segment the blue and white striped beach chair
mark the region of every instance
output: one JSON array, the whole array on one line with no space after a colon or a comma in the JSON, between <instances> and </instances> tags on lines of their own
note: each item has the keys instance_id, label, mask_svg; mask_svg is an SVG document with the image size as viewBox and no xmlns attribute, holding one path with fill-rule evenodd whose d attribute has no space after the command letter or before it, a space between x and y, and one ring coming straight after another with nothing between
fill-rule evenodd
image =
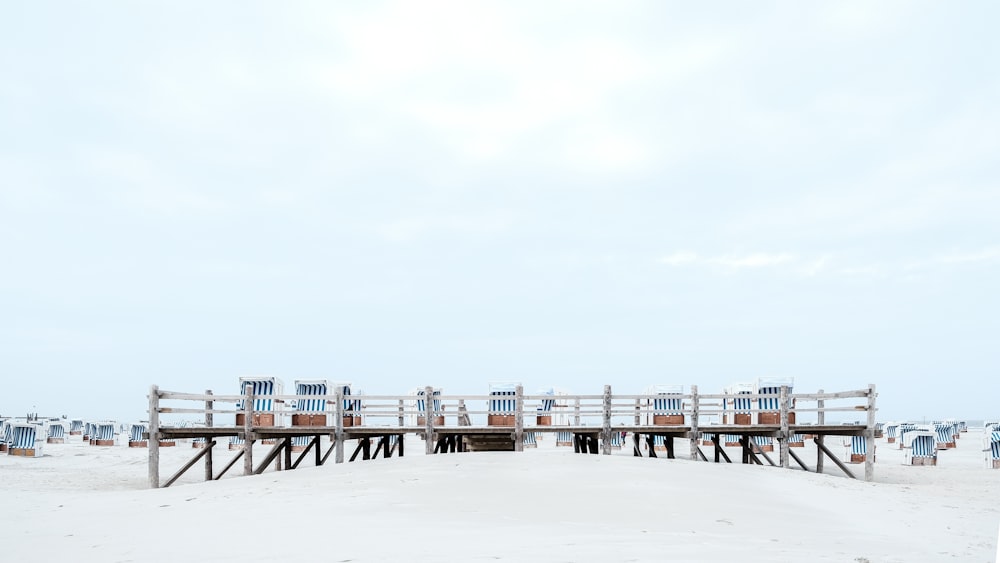
<instances>
[{"instance_id":1,"label":"blue and white striped beach chair","mask_svg":"<svg viewBox=\"0 0 1000 563\"><path fill-rule=\"evenodd\" d=\"M553 387L538 390L538 394L545 396L541 401L536 411L536 425L541 426L548 426L552 425L552 413L556 401L555 397L556 393Z\"/></svg>"},{"instance_id":2,"label":"blue and white striped beach chair","mask_svg":"<svg viewBox=\"0 0 1000 563\"><path fill-rule=\"evenodd\" d=\"M82 435L83 431L83 421L80 419L74 419L70 421L69 435Z\"/></svg>"},{"instance_id":3,"label":"blue and white striped beach chair","mask_svg":"<svg viewBox=\"0 0 1000 563\"><path fill-rule=\"evenodd\" d=\"M65 443L65 426L59 422L53 422L49 424L48 431L47 443L54 444L60 444Z\"/></svg>"},{"instance_id":4,"label":"blue and white striped beach chair","mask_svg":"<svg viewBox=\"0 0 1000 563\"><path fill-rule=\"evenodd\" d=\"M886 438L887 442L891 444L896 442L898 438L898 423L889 422L884 425L883 429L884 433L884 437Z\"/></svg>"},{"instance_id":5,"label":"blue and white striped beach chair","mask_svg":"<svg viewBox=\"0 0 1000 563\"><path fill-rule=\"evenodd\" d=\"M764 436L756 435L751 437L754 443L762 452L772 452L774 449L773 442L773 438L770 436Z\"/></svg>"},{"instance_id":6,"label":"blue and white striped beach chair","mask_svg":"<svg viewBox=\"0 0 1000 563\"><path fill-rule=\"evenodd\" d=\"M524 431L523 433L522 446L526 448L536 448L537 446L536 433L533 431Z\"/></svg>"},{"instance_id":7,"label":"blue and white striped beach chair","mask_svg":"<svg viewBox=\"0 0 1000 563\"><path fill-rule=\"evenodd\" d=\"M734 434L722 434L723 445L729 447L736 447L740 446L740 440L741 436Z\"/></svg>"},{"instance_id":8,"label":"blue and white striped beach chair","mask_svg":"<svg viewBox=\"0 0 1000 563\"><path fill-rule=\"evenodd\" d=\"M488 426L513 426L517 406L516 403L516 390L520 383L491 383L489 393Z\"/></svg>"},{"instance_id":9,"label":"blue and white striped beach chair","mask_svg":"<svg viewBox=\"0 0 1000 563\"><path fill-rule=\"evenodd\" d=\"M13 435L11 423L7 420L0 420L0 452L8 452L8 449L13 440Z\"/></svg>"},{"instance_id":10,"label":"blue and white striped beach chair","mask_svg":"<svg viewBox=\"0 0 1000 563\"><path fill-rule=\"evenodd\" d=\"M416 396L415 405L417 412L415 423L418 426L425 426L427 422L426 416L427 412L426 388L417 388L412 392ZM432 398L431 405L435 415L432 420L433 426L443 426L445 423L445 418L442 412L442 404L440 398L442 390L439 388L432 388Z\"/></svg>"},{"instance_id":11,"label":"blue and white striped beach chair","mask_svg":"<svg viewBox=\"0 0 1000 563\"><path fill-rule=\"evenodd\" d=\"M884 433L884 429L885 423L883 422L877 422L875 426L874 433L874 438L878 439L883 437Z\"/></svg>"},{"instance_id":12,"label":"blue and white striped beach chair","mask_svg":"<svg viewBox=\"0 0 1000 563\"><path fill-rule=\"evenodd\" d=\"M936 435L934 431L913 429L906 432L902 437L904 445L904 458L906 463L910 465L936 465L937 458Z\"/></svg>"},{"instance_id":13,"label":"blue and white striped beach chair","mask_svg":"<svg viewBox=\"0 0 1000 563\"><path fill-rule=\"evenodd\" d=\"M788 394L792 393L794 382L794 378L759 378L757 385L757 393L761 395L769 395L758 399L758 424L775 425L780 424L780 393L783 386L788 388ZM789 424L795 424L795 419L794 412L789 411L788 420Z\"/></svg>"},{"instance_id":14,"label":"blue and white striped beach chair","mask_svg":"<svg viewBox=\"0 0 1000 563\"><path fill-rule=\"evenodd\" d=\"M568 446L573 447L573 434L568 431L558 431L556 434L556 446Z\"/></svg>"},{"instance_id":15,"label":"blue and white striped beach chair","mask_svg":"<svg viewBox=\"0 0 1000 563\"><path fill-rule=\"evenodd\" d=\"M326 380L296 380L294 394L298 397L292 406L294 411L291 417L291 426L327 426L327 400L323 397L332 393L339 384L332 384ZM349 389L351 385L347 384L343 386Z\"/></svg>"},{"instance_id":16,"label":"blue and white striped beach chair","mask_svg":"<svg viewBox=\"0 0 1000 563\"><path fill-rule=\"evenodd\" d=\"M983 448L985 455L986 467L1000 470L1000 430L995 427L985 429L983 441Z\"/></svg>"},{"instance_id":17,"label":"blue and white striped beach chair","mask_svg":"<svg viewBox=\"0 0 1000 563\"><path fill-rule=\"evenodd\" d=\"M276 426L276 417L277 405L273 397L282 393L282 384L279 379L269 376L244 376L239 378L240 388L240 394L245 395L249 389L254 395L252 408L254 415L253 426ZM244 426L243 413L236 413L236 426ZM236 408L241 411L244 407L243 400L237 402Z\"/></svg>"},{"instance_id":18,"label":"blue and white striped beach chair","mask_svg":"<svg viewBox=\"0 0 1000 563\"><path fill-rule=\"evenodd\" d=\"M900 449L905 449L909 447L905 443L905 437L908 432L917 431L917 425L910 423L900 423L897 429L898 437L898 441Z\"/></svg>"},{"instance_id":19,"label":"blue and white striped beach chair","mask_svg":"<svg viewBox=\"0 0 1000 563\"><path fill-rule=\"evenodd\" d=\"M229 440L228 449L231 450L238 450L243 448L245 444L245 440L239 436L231 436Z\"/></svg>"},{"instance_id":20,"label":"blue and white striped beach chair","mask_svg":"<svg viewBox=\"0 0 1000 563\"><path fill-rule=\"evenodd\" d=\"M111 446L115 445L116 431L116 423L112 421L101 421L94 424L94 435L91 437L90 444L98 446Z\"/></svg>"},{"instance_id":21,"label":"blue and white striped beach chair","mask_svg":"<svg viewBox=\"0 0 1000 563\"><path fill-rule=\"evenodd\" d=\"M84 431L82 437L83 441L92 441L97 431L97 427L95 423L91 422L86 422L84 426Z\"/></svg>"},{"instance_id":22,"label":"blue and white striped beach chair","mask_svg":"<svg viewBox=\"0 0 1000 563\"><path fill-rule=\"evenodd\" d=\"M867 439L863 436L851 436L845 438L844 442L845 448L845 454L846 460L850 463L862 463L866 461L867 449Z\"/></svg>"},{"instance_id":23,"label":"blue and white striped beach chair","mask_svg":"<svg viewBox=\"0 0 1000 563\"><path fill-rule=\"evenodd\" d=\"M128 442L128 447L148 447L148 442L144 435L148 430L147 425L144 423L139 422L130 424L128 434L129 437Z\"/></svg>"},{"instance_id":24,"label":"blue and white striped beach chair","mask_svg":"<svg viewBox=\"0 0 1000 563\"><path fill-rule=\"evenodd\" d=\"M803 434L795 433L791 433L788 439L788 443L789 447L804 447L805 438Z\"/></svg>"},{"instance_id":25,"label":"blue and white striped beach chair","mask_svg":"<svg viewBox=\"0 0 1000 563\"><path fill-rule=\"evenodd\" d=\"M46 425L42 425L31 423L14 422L10 424L12 434L10 443L8 447L8 453L12 455L26 457L42 457L44 449L43 446L46 441L47 430Z\"/></svg>"},{"instance_id":26,"label":"blue and white striped beach chair","mask_svg":"<svg viewBox=\"0 0 1000 563\"><path fill-rule=\"evenodd\" d=\"M954 425L949 423L934 423L934 429L936 436L936 444L938 449L948 449L956 447Z\"/></svg>"},{"instance_id":27,"label":"blue and white striped beach chair","mask_svg":"<svg viewBox=\"0 0 1000 563\"><path fill-rule=\"evenodd\" d=\"M645 393L653 396L651 400L652 420L653 425L684 425L683 400L684 385L663 384L650 386Z\"/></svg>"},{"instance_id":28,"label":"blue and white striped beach chair","mask_svg":"<svg viewBox=\"0 0 1000 563\"><path fill-rule=\"evenodd\" d=\"M724 424L750 425L752 421L753 399L749 397L742 397L742 395L753 395L756 391L755 384L749 383L735 383L724 389L724 393L731 396L725 400Z\"/></svg>"}]
</instances>

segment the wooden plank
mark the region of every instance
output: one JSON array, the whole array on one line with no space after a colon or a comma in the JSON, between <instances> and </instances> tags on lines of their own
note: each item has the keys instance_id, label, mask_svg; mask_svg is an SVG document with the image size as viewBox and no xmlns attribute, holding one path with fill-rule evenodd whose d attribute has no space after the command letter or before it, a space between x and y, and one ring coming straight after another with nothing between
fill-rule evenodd
<instances>
[{"instance_id":1,"label":"wooden plank","mask_svg":"<svg viewBox=\"0 0 1000 563\"><path fill-rule=\"evenodd\" d=\"M243 410L244 418L244 475L248 476L253 474L253 468L252 450L253 442L253 403L254 397L252 385L246 385Z\"/></svg>"},{"instance_id":2,"label":"wooden plank","mask_svg":"<svg viewBox=\"0 0 1000 563\"><path fill-rule=\"evenodd\" d=\"M209 453L216 443L217 442L212 441L181 468L170 478L163 484L163 488L167 488L171 485L185 473L189 469L204 456Z\"/></svg>"},{"instance_id":3,"label":"wooden plank","mask_svg":"<svg viewBox=\"0 0 1000 563\"><path fill-rule=\"evenodd\" d=\"M611 421L612 415L611 411L612 397L610 385L604 385L601 439L602 443L601 446L603 455L611 455Z\"/></svg>"},{"instance_id":4,"label":"wooden plank","mask_svg":"<svg viewBox=\"0 0 1000 563\"><path fill-rule=\"evenodd\" d=\"M868 391L867 418L867 428L865 434L866 446L865 467L865 481L872 481L874 478L875 440L874 436L876 421L876 392L874 384L870 384Z\"/></svg>"},{"instance_id":5,"label":"wooden plank","mask_svg":"<svg viewBox=\"0 0 1000 563\"><path fill-rule=\"evenodd\" d=\"M149 425L148 456L148 479L150 488L159 488L160 484L159 479L159 440L160 436L159 431L159 391L157 385L152 385L148 397L149 403L148 407Z\"/></svg>"},{"instance_id":6,"label":"wooden plank","mask_svg":"<svg viewBox=\"0 0 1000 563\"><path fill-rule=\"evenodd\" d=\"M691 460L697 460L699 457L706 461L704 454L700 449L698 443L700 438L699 425L700 410L698 388L695 384L691 386L692 391L691 398L692 403L691 416L691 429L689 433Z\"/></svg>"},{"instance_id":7,"label":"wooden plank","mask_svg":"<svg viewBox=\"0 0 1000 563\"><path fill-rule=\"evenodd\" d=\"M344 463L344 430L343 423L344 407L343 390L338 388L336 394L336 400L334 412L335 426L334 435L335 457L335 463Z\"/></svg>"},{"instance_id":8,"label":"wooden plank","mask_svg":"<svg viewBox=\"0 0 1000 563\"><path fill-rule=\"evenodd\" d=\"M519 452L523 452L524 429L524 397L522 385L517 385L515 389L514 438L514 451Z\"/></svg>"},{"instance_id":9,"label":"wooden plank","mask_svg":"<svg viewBox=\"0 0 1000 563\"><path fill-rule=\"evenodd\" d=\"M245 453L246 449L240 449L239 451L230 461L217 476L214 477L213 480L219 480L230 468L234 466L237 462Z\"/></svg>"},{"instance_id":10,"label":"wooden plank","mask_svg":"<svg viewBox=\"0 0 1000 563\"><path fill-rule=\"evenodd\" d=\"M433 395L433 388L427 385L424 390L425 394L425 454L429 455L434 453L434 427L433 420L436 414L433 405L434 398Z\"/></svg>"},{"instance_id":11,"label":"wooden plank","mask_svg":"<svg viewBox=\"0 0 1000 563\"><path fill-rule=\"evenodd\" d=\"M206 428L210 428L214 426L214 416L212 412L214 402L212 399L213 394L211 390L206 390L204 394L208 397L205 401L206 414L205 415L205 424ZM207 453L205 457L204 472L205 481L212 481L214 471L213 464L213 446L206 445ZM213 439L212 444L214 446L215 443Z\"/></svg>"},{"instance_id":12,"label":"wooden plank","mask_svg":"<svg viewBox=\"0 0 1000 563\"><path fill-rule=\"evenodd\" d=\"M817 439L814 439L814 442L819 450L824 453L846 474L852 479L856 479L856 476L851 472L849 468L845 465Z\"/></svg>"},{"instance_id":13,"label":"wooden plank","mask_svg":"<svg viewBox=\"0 0 1000 563\"><path fill-rule=\"evenodd\" d=\"M797 462L802 469L808 472L809 470L805 463L797 456L793 450L789 449L789 453L792 458Z\"/></svg>"},{"instance_id":14,"label":"wooden plank","mask_svg":"<svg viewBox=\"0 0 1000 563\"><path fill-rule=\"evenodd\" d=\"M817 426L821 426L825 424L825 399L817 399ZM823 473L824 469L824 456L821 448L817 450L816 473ZM822 447L824 439L822 435L818 435L816 439L818 445ZM823 390L819 389L819 394L823 395Z\"/></svg>"},{"instance_id":15,"label":"wooden plank","mask_svg":"<svg viewBox=\"0 0 1000 563\"><path fill-rule=\"evenodd\" d=\"M790 403L789 390L788 386L781 385L779 395L779 404L780 436L778 437L779 453L779 463L782 468L789 469L789 439L790 435L789 430L789 417Z\"/></svg>"}]
</instances>

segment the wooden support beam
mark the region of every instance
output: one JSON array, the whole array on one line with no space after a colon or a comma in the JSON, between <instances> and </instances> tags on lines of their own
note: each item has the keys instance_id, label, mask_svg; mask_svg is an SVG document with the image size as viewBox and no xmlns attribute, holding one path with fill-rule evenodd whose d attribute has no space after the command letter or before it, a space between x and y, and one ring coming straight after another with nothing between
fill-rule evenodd
<instances>
[{"instance_id":1,"label":"wooden support beam","mask_svg":"<svg viewBox=\"0 0 1000 563\"><path fill-rule=\"evenodd\" d=\"M258 475L263 473L271 462L275 461L290 441L290 440L281 439L283 440L278 440L261 462L258 467L254 470L253 474Z\"/></svg>"},{"instance_id":2,"label":"wooden support beam","mask_svg":"<svg viewBox=\"0 0 1000 563\"><path fill-rule=\"evenodd\" d=\"M797 456L793 450L789 449L789 453L791 457L795 460L802 469L808 472L809 470L805 463Z\"/></svg>"},{"instance_id":3,"label":"wooden support beam","mask_svg":"<svg viewBox=\"0 0 1000 563\"><path fill-rule=\"evenodd\" d=\"M820 451L830 457L831 460L846 474L852 479L856 479L856 476L851 472L849 468L845 465L831 452L822 444L821 440L817 438L814 441Z\"/></svg>"},{"instance_id":4,"label":"wooden support beam","mask_svg":"<svg viewBox=\"0 0 1000 563\"><path fill-rule=\"evenodd\" d=\"M825 424L825 403L824 399L817 399L817 425L821 426ZM817 448L816 473L824 473L824 456L821 448ZM824 439L822 435L819 435L816 439L818 445L822 446ZM817 392L823 395L823 390L821 389Z\"/></svg>"},{"instance_id":5,"label":"wooden support beam","mask_svg":"<svg viewBox=\"0 0 1000 563\"><path fill-rule=\"evenodd\" d=\"M517 385L515 391L515 407L514 420L515 424L514 433L514 452L523 452L524 426L524 412L523 385Z\"/></svg>"},{"instance_id":6,"label":"wooden support beam","mask_svg":"<svg viewBox=\"0 0 1000 563\"><path fill-rule=\"evenodd\" d=\"M342 388L339 385L335 392L335 401L334 418L335 430L333 439L335 455L335 463L344 463L344 429L343 425L344 407L344 397Z\"/></svg>"},{"instance_id":7,"label":"wooden support beam","mask_svg":"<svg viewBox=\"0 0 1000 563\"><path fill-rule=\"evenodd\" d=\"M640 445L641 435L640 433L633 433L633 457L642 457ZM638 418L638 414L635 416Z\"/></svg>"},{"instance_id":8,"label":"wooden support beam","mask_svg":"<svg viewBox=\"0 0 1000 563\"><path fill-rule=\"evenodd\" d=\"M777 467L777 465L767 454L767 453L762 450L753 440L749 440L751 446L756 453L761 455L768 462L771 467Z\"/></svg>"},{"instance_id":9,"label":"wooden support beam","mask_svg":"<svg viewBox=\"0 0 1000 563\"><path fill-rule=\"evenodd\" d=\"M790 405L789 390L788 386L783 385L780 387L779 402L780 412L779 416L780 428L780 432L778 437L779 455L779 462L781 467L786 469L789 468L789 453L790 449L788 440L789 436L789 417Z\"/></svg>"},{"instance_id":10,"label":"wooden support beam","mask_svg":"<svg viewBox=\"0 0 1000 563\"><path fill-rule=\"evenodd\" d=\"M689 432L690 450L692 460L697 460L699 457L705 461L708 461L704 454L700 449L698 443L700 438L699 423L700 411L698 389L697 385L691 385L692 395L691 428Z\"/></svg>"},{"instance_id":11,"label":"wooden support beam","mask_svg":"<svg viewBox=\"0 0 1000 563\"><path fill-rule=\"evenodd\" d=\"M159 390L157 385L151 386L148 398L149 404L148 408L149 424L148 455L148 479L150 488L159 488L160 484L159 479Z\"/></svg>"},{"instance_id":12,"label":"wooden support beam","mask_svg":"<svg viewBox=\"0 0 1000 563\"><path fill-rule=\"evenodd\" d=\"M435 438L434 425L434 420L436 413L433 404L433 388L430 386L425 386L425 454L429 455L434 453Z\"/></svg>"},{"instance_id":13,"label":"wooden support beam","mask_svg":"<svg viewBox=\"0 0 1000 563\"><path fill-rule=\"evenodd\" d=\"M239 451L239 453L233 457L230 461L222 470L218 475L213 478L213 480L219 480L230 468L234 466L237 462L245 453L245 447Z\"/></svg>"},{"instance_id":14,"label":"wooden support beam","mask_svg":"<svg viewBox=\"0 0 1000 563\"><path fill-rule=\"evenodd\" d=\"M205 480L210 482L213 478L214 469L213 466L213 450L211 446L206 445L207 453L205 457L204 472ZM213 409L214 401L210 398L205 401L206 414L205 412L205 422L206 428L212 428L214 425L214 416L212 411ZM210 397L213 395L212 390L206 390L205 394Z\"/></svg>"},{"instance_id":15,"label":"wooden support beam","mask_svg":"<svg viewBox=\"0 0 1000 563\"><path fill-rule=\"evenodd\" d=\"M294 462L288 466L291 469L296 469L310 451L315 448L317 464L315 465L319 466L320 452L320 436L315 436L307 446L305 450L301 452Z\"/></svg>"},{"instance_id":16,"label":"wooden support beam","mask_svg":"<svg viewBox=\"0 0 1000 563\"><path fill-rule=\"evenodd\" d=\"M324 465L331 455L337 448L337 442L334 436L331 436L331 442L330 446L328 450L318 465Z\"/></svg>"},{"instance_id":17,"label":"wooden support beam","mask_svg":"<svg viewBox=\"0 0 1000 563\"><path fill-rule=\"evenodd\" d=\"M602 455L611 455L611 418L612 402L611 385L605 385L603 395L602 424L601 435Z\"/></svg>"},{"instance_id":18,"label":"wooden support beam","mask_svg":"<svg viewBox=\"0 0 1000 563\"><path fill-rule=\"evenodd\" d=\"M253 431L253 402L254 398L253 389L253 385L246 385L244 397L243 413L244 415L244 444L243 451L244 475L253 475L253 470L252 447L254 442Z\"/></svg>"},{"instance_id":19,"label":"wooden support beam","mask_svg":"<svg viewBox=\"0 0 1000 563\"><path fill-rule=\"evenodd\" d=\"M171 485L204 456L209 453L216 443L214 440L206 444L205 448L203 449L181 468L170 478L163 484L163 488L167 488Z\"/></svg>"},{"instance_id":20,"label":"wooden support beam","mask_svg":"<svg viewBox=\"0 0 1000 563\"><path fill-rule=\"evenodd\" d=\"M715 462L718 463L720 455L724 458L727 463L733 463L729 457L720 444L720 434L714 434L712 438L715 454Z\"/></svg>"},{"instance_id":21,"label":"wooden support beam","mask_svg":"<svg viewBox=\"0 0 1000 563\"><path fill-rule=\"evenodd\" d=\"M292 469L292 437L289 436L284 438L284 469ZM278 469L279 471L283 468L279 465Z\"/></svg>"},{"instance_id":22,"label":"wooden support beam","mask_svg":"<svg viewBox=\"0 0 1000 563\"><path fill-rule=\"evenodd\" d=\"M876 398L877 396L874 384L870 384L868 389L867 416L865 435L866 443L865 470L865 481L871 481L874 479L875 441L874 435L876 422Z\"/></svg>"},{"instance_id":23,"label":"wooden support beam","mask_svg":"<svg viewBox=\"0 0 1000 563\"><path fill-rule=\"evenodd\" d=\"M655 437L651 434L647 434L646 438L648 457L653 458L658 457L655 451Z\"/></svg>"}]
</instances>

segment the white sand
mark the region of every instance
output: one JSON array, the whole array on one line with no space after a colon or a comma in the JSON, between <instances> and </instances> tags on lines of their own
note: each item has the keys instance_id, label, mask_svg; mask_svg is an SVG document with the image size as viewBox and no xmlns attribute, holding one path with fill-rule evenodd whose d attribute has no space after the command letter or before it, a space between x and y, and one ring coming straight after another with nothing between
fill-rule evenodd
<instances>
[{"instance_id":1,"label":"white sand","mask_svg":"<svg viewBox=\"0 0 1000 563\"><path fill-rule=\"evenodd\" d=\"M1000 471L983 467L980 433L974 429L960 438L958 449L940 452L939 467L903 467L903 453L879 439L875 483L847 479L829 460L824 475L775 468L631 457L626 450L611 456L573 454L570 448L555 448L549 435L535 451L422 456L423 442L409 437L407 456L243 477L241 462L221 481L202 484L200 463L177 486L158 490L146 490L147 450L122 447L98 448L74 441L64 445L47 444L44 458L32 459L0 456L0 542L3 561L74 561L78 563L212 561L603 561L953 561L994 562L1000 509ZM197 452L184 442L161 452L166 477ZM223 449L216 456L217 471L233 453ZM813 449L797 450L810 465L816 461Z\"/></svg>"}]
</instances>

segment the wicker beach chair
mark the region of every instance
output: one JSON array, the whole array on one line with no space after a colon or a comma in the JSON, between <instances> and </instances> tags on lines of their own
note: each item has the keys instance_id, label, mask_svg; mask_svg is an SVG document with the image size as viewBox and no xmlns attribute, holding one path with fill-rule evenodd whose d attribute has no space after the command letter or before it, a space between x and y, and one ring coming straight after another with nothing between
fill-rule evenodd
<instances>
[{"instance_id":1,"label":"wicker beach chair","mask_svg":"<svg viewBox=\"0 0 1000 563\"><path fill-rule=\"evenodd\" d=\"M489 426L514 426L514 422L516 407L516 389L521 383L506 382L504 383L491 383L489 391L489 404L487 421Z\"/></svg>"},{"instance_id":2,"label":"wicker beach chair","mask_svg":"<svg viewBox=\"0 0 1000 563\"><path fill-rule=\"evenodd\" d=\"M904 462L908 465L936 465L937 459L936 434L932 430L926 429L913 429L906 432L902 437L904 448Z\"/></svg>"}]
</instances>

